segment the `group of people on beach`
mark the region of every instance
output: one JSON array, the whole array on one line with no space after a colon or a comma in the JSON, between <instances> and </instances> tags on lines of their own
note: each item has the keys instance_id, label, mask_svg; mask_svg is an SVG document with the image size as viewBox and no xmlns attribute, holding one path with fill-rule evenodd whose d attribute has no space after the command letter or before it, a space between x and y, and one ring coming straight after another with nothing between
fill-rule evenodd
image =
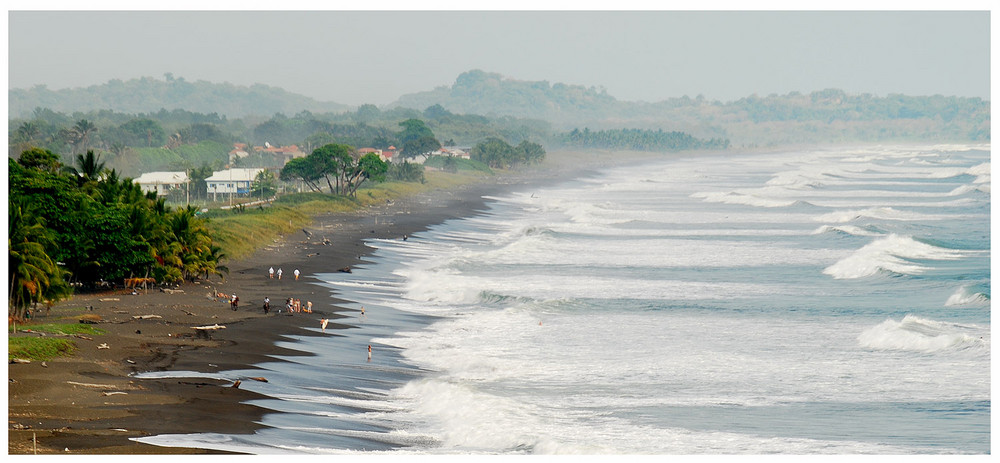
<instances>
[{"instance_id":1,"label":"group of people on beach","mask_svg":"<svg viewBox=\"0 0 1000 463\"><path fill-rule=\"evenodd\" d=\"M269 279L274 279L276 275L278 280L281 280L283 272L283 270L279 267L276 272L273 266L268 269ZM300 273L299 269L295 268L293 273L295 280L299 280Z\"/></svg>"}]
</instances>

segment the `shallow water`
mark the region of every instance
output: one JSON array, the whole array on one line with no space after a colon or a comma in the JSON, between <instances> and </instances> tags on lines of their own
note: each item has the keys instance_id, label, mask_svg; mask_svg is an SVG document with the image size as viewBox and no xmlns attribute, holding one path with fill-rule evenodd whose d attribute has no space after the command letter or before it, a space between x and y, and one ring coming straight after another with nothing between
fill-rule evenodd
<instances>
[{"instance_id":1,"label":"shallow water","mask_svg":"<svg viewBox=\"0 0 1000 463\"><path fill-rule=\"evenodd\" d=\"M284 346L317 353L262 365L270 382L248 386L273 398L255 403L276 411L262 421L270 427L248 437L210 434L154 436L142 442L264 453L538 454L607 453L676 454L988 454L990 449L990 163L988 146L876 146L763 154L682 158L611 169L587 179L496 197L486 213L436 226L405 241L371 241L378 251L355 273L318 275L341 298L366 308L367 319L352 319L357 327L299 339Z\"/></svg>"}]
</instances>

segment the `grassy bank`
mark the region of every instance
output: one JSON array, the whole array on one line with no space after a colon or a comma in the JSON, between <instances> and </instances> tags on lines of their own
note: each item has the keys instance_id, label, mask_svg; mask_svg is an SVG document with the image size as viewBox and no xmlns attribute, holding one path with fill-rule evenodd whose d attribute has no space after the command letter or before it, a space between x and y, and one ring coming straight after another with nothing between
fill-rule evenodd
<instances>
[{"instance_id":1,"label":"grassy bank","mask_svg":"<svg viewBox=\"0 0 1000 463\"><path fill-rule=\"evenodd\" d=\"M8 361L19 359L35 361L45 361L59 356L72 354L76 348L75 343L68 336L90 336L102 334L104 332L90 325L77 323L67 324L29 324L18 326L18 332L23 334L19 336L11 336L14 332L12 326L8 338Z\"/></svg>"},{"instance_id":2,"label":"grassy bank","mask_svg":"<svg viewBox=\"0 0 1000 463\"><path fill-rule=\"evenodd\" d=\"M329 213L349 213L397 199L435 190L446 190L481 181L486 178L484 174L475 172L446 173L438 171L427 171L425 175L425 182L388 182L366 185L359 189L356 198L313 192L283 195L268 207L251 207L212 211L204 216L209 219L208 225L214 240L228 259L237 260L247 257L255 251L276 241L281 236L295 232L311 225L313 216Z\"/></svg>"}]
</instances>

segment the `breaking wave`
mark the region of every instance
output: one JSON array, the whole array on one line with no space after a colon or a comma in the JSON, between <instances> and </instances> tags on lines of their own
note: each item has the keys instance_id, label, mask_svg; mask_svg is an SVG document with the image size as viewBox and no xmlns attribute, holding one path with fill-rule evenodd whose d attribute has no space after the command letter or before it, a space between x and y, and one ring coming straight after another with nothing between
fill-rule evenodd
<instances>
[{"instance_id":1,"label":"breaking wave","mask_svg":"<svg viewBox=\"0 0 1000 463\"><path fill-rule=\"evenodd\" d=\"M867 277L883 272L905 275L913 275L925 272L929 268L910 261L911 259L932 260L951 260L963 257L960 252L935 246L918 241L911 237L891 234L883 238L878 239L856 251L849 256L824 269L823 273L832 276L837 279L853 279Z\"/></svg>"},{"instance_id":2,"label":"breaking wave","mask_svg":"<svg viewBox=\"0 0 1000 463\"><path fill-rule=\"evenodd\" d=\"M989 352L989 340L985 338L985 330L976 326L936 321L907 314L901 321L889 319L861 333L857 338L862 347L879 350L911 351L929 353L953 350L972 350Z\"/></svg>"}]
</instances>

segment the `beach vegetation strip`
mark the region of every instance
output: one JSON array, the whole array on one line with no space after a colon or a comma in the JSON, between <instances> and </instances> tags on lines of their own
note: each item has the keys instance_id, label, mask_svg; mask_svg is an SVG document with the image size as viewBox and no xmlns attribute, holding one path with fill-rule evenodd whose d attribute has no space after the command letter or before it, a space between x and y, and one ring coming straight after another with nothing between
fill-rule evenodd
<instances>
[{"instance_id":1,"label":"beach vegetation strip","mask_svg":"<svg viewBox=\"0 0 1000 463\"><path fill-rule=\"evenodd\" d=\"M11 327L8 338L8 362L39 361L46 361L61 356L72 355L76 349L76 345L72 337L81 337L96 336L104 333L103 331L90 325L81 323L60 324L54 323L28 324L17 328Z\"/></svg>"}]
</instances>

